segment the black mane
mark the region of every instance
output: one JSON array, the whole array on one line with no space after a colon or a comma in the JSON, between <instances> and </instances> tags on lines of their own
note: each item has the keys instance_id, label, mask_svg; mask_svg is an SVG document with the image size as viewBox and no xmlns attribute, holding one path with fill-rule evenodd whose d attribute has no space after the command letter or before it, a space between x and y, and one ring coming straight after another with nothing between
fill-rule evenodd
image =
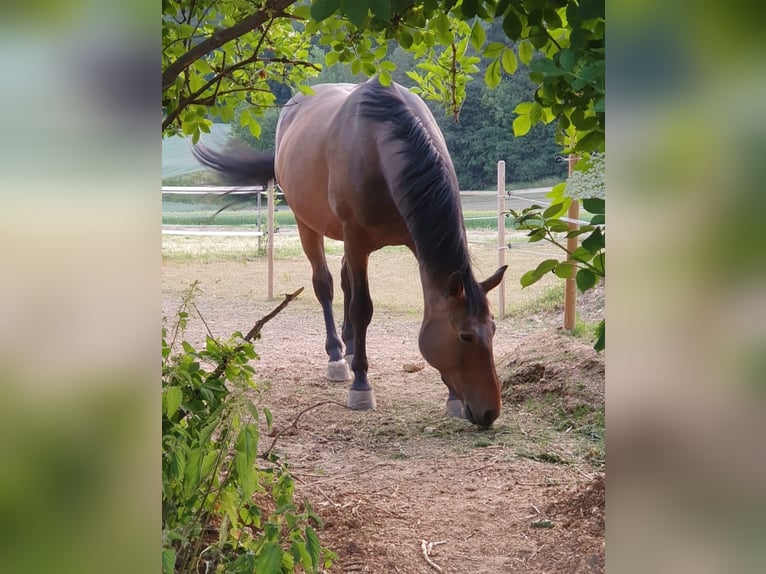
<instances>
[{"instance_id":1,"label":"black mane","mask_svg":"<svg viewBox=\"0 0 766 574\"><path fill-rule=\"evenodd\" d=\"M405 88L397 86L384 87L374 79L359 87L361 116L390 126L389 139L406 143L406 147L400 152L404 160L402 170L393 176L389 184L395 187L394 199L415 243L418 261L430 274L446 276L458 271L462 279L469 307L477 307L478 312L486 309L486 299L471 270L456 176L449 160L442 157L423 121L396 90Z\"/></svg>"}]
</instances>

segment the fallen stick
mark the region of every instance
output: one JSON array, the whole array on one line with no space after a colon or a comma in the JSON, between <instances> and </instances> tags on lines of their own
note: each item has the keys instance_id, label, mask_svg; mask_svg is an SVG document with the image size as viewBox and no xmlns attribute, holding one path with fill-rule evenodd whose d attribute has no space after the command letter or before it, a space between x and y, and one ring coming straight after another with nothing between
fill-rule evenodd
<instances>
[{"instance_id":1,"label":"fallen stick","mask_svg":"<svg viewBox=\"0 0 766 574\"><path fill-rule=\"evenodd\" d=\"M425 540L421 540L421 546L422 554L425 560L432 568L438 572L443 572L443 569L431 560L428 554L429 545Z\"/></svg>"},{"instance_id":2,"label":"fallen stick","mask_svg":"<svg viewBox=\"0 0 766 574\"><path fill-rule=\"evenodd\" d=\"M301 416L307 412L320 406L328 404L334 404L348 409L347 405L333 400L328 400L317 403L306 408L300 412L298 414L289 425L280 430L274 437L271 444L265 452L260 455L260 458L266 459L275 446L278 439L291 428L297 429L297 423Z\"/></svg>"},{"instance_id":3,"label":"fallen stick","mask_svg":"<svg viewBox=\"0 0 766 574\"><path fill-rule=\"evenodd\" d=\"M370 466L360 470L341 474L339 475L329 476L326 478L310 483L305 484L305 488L310 488L315 486L318 484L346 477L365 473L377 467L381 466L385 466L390 463L384 462L376 463Z\"/></svg>"}]
</instances>

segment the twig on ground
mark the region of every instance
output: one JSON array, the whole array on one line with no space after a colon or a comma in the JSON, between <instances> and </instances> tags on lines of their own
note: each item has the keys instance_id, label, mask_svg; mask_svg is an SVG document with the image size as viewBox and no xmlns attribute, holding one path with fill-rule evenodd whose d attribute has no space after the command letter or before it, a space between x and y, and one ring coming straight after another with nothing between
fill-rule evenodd
<instances>
[{"instance_id":1,"label":"twig on ground","mask_svg":"<svg viewBox=\"0 0 766 574\"><path fill-rule=\"evenodd\" d=\"M498 462L497 460L493 460L490 462L475 468L466 471L466 475L489 467L492 466Z\"/></svg>"},{"instance_id":2,"label":"twig on ground","mask_svg":"<svg viewBox=\"0 0 766 574\"><path fill-rule=\"evenodd\" d=\"M432 568L438 572L443 572L443 569L431 560L429 556L429 545L425 540L421 540L421 546L422 554L425 560Z\"/></svg>"},{"instance_id":3,"label":"twig on ground","mask_svg":"<svg viewBox=\"0 0 766 574\"><path fill-rule=\"evenodd\" d=\"M362 474L368 471L380 466L384 466L390 463L377 463L365 468L358 471L354 471L338 475L330 476L324 479L317 481L313 483L306 484L306 487L313 487L318 484L354 475Z\"/></svg>"},{"instance_id":4,"label":"twig on ground","mask_svg":"<svg viewBox=\"0 0 766 574\"><path fill-rule=\"evenodd\" d=\"M328 400L317 403L306 408L300 412L298 414L289 425L285 427L277 433L275 434L271 444L265 452L259 456L265 460L272 451L280 437L291 428L297 430L297 423L301 416L307 412L320 406L327 404L334 404L342 407L348 409L347 405L333 400Z\"/></svg>"}]
</instances>

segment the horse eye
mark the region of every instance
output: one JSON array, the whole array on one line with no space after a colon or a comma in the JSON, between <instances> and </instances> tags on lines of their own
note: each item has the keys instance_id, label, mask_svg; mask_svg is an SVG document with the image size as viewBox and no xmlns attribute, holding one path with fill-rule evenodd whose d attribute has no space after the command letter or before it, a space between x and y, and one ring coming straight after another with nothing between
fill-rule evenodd
<instances>
[{"instance_id":1,"label":"horse eye","mask_svg":"<svg viewBox=\"0 0 766 574\"><path fill-rule=\"evenodd\" d=\"M466 332L461 332L460 331L459 336L460 341L467 343L471 342L474 340L474 336L472 333Z\"/></svg>"}]
</instances>

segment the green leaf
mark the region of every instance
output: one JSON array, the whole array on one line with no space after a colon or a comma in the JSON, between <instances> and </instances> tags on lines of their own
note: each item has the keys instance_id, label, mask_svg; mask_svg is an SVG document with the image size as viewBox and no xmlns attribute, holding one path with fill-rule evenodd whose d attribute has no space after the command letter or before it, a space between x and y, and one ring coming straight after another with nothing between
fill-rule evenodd
<instances>
[{"instance_id":1,"label":"green leaf","mask_svg":"<svg viewBox=\"0 0 766 574\"><path fill-rule=\"evenodd\" d=\"M596 328L596 333L597 339L594 345L594 349L599 352L604 350L605 346L605 319L602 320Z\"/></svg>"},{"instance_id":2,"label":"green leaf","mask_svg":"<svg viewBox=\"0 0 766 574\"><path fill-rule=\"evenodd\" d=\"M576 61L576 57L575 52L567 48L558 53L560 54L558 55L560 67L568 72L572 70Z\"/></svg>"},{"instance_id":3,"label":"green leaf","mask_svg":"<svg viewBox=\"0 0 766 574\"><path fill-rule=\"evenodd\" d=\"M432 20L435 30L440 41L445 44L450 44L453 40L453 35L450 29L449 19L445 13L441 13Z\"/></svg>"},{"instance_id":4,"label":"green leaf","mask_svg":"<svg viewBox=\"0 0 766 574\"><path fill-rule=\"evenodd\" d=\"M523 288L531 285L535 283L541 279L541 276L536 275L534 269L523 274L520 279L520 283Z\"/></svg>"},{"instance_id":5,"label":"green leaf","mask_svg":"<svg viewBox=\"0 0 766 574\"><path fill-rule=\"evenodd\" d=\"M573 277L577 268L573 264L569 263L559 263L554 270L554 274L559 277L564 279L568 279Z\"/></svg>"},{"instance_id":6,"label":"green leaf","mask_svg":"<svg viewBox=\"0 0 766 574\"><path fill-rule=\"evenodd\" d=\"M410 48L413 43L413 36L407 30L401 29L399 33L399 43L405 50Z\"/></svg>"},{"instance_id":7,"label":"green leaf","mask_svg":"<svg viewBox=\"0 0 766 574\"><path fill-rule=\"evenodd\" d=\"M196 488L200 480L200 474L202 462L202 449L196 448L191 451L187 459L183 482L185 492L191 494Z\"/></svg>"},{"instance_id":8,"label":"green leaf","mask_svg":"<svg viewBox=\"0 0 766 574\"><path fill-rule=\"evenodd\" d=\"M182 389L177 386L172 386L167 389L165 395L165 411L167 418L172 418L180 407L183 398Z\"/></svg>"},{"instance_id":9,"label":"green leaf","mask_svg":"<svg viewBox=\"0 0 766 574\"><path fill-rule=\"evenodd\" d=\"M533 230L528 236L528 242L530 243L539 241L545 238L546 234L546 230L543 228Z\"/></svg>"},{"instance_id":10,"label":"green leaf","mask_svg":"<svg viewBox=\"0 0 766 574\"><path fill-rule=\"evenodd\" d=\"M519 115L513 122L513 126L514 136L519 137L525 135L530 131L532 125L530 119L529 115Z\"/></svg>"},{"instance_id":11,"label":"green leaf","mask_svg":"<svg viewBox=\"0 0 766 574\"><path fill-rule=\"evenodd\" d=\"M605 253L601 252L593 258L592 264L595 269L604 277L605 271Z\"/></svg>"},{"instance_id":12,"label":"green leaf","mask_svg":"<svg viewBox=\"0 0 766 574\"><path fill-rule=\"evenodd\" d=\"M391 6L389 0L368 0L370 9L374 15L383 20L389 21L391 14Z\"/></svg>"},{"instance_id":13,"label":"green leaf","mask_svg":"<svg viewBox=\"0 0 766 574\"><path fill-rule=\"evenodd\" d=\"M544 18L546 22L547 28L551 29L560 28L562 27L562 22L560 17L554 8L546 7L544 10Z\"/></svg>"},{"instance_id":14,"label":"green leaf","mask_svg":"<svg viewBox=\"0 0 766 574\"><path fill-rule=\"evenodd\" d=\"M560 202L555 202L548 207L543 213L543 218L546 219L556 218L560 217L566 213L567 209L566 203L562 201Z\"/></svg>"},{"instance_id":15,"label":"green leaf","mask_svg":"<svg viewBox=\"0 0 766 574\"><path fill-rule=\"evenodd\" d=\"M255 565L255 571L259 574L277 574L281 571L282 557L283 551L280 546L272 542L267 542L262 547L256 558Z\"/></svg>"},{"instance_id":16,"label":"green leaf","mask_svg":"<svg viewBox=\"0 0 766 574\"><path fill-rule=\"evenodd\" d=\"M248 464L252 464L255 460L257 456L257 452L259 435L258 427L252 423L247 423L240 433L235 444L235 449L238 454L243 454Z\"/></svg>"},{"instance_id":17,"label":"green leaf","mask_svg":"<svg viewBox=\"0 0 766 574\"><path fill-rule=\"evenodd\" d=\"M561 182L555 185L546 195L550 198L554 200L558 200L564 197L564 193L566 188L566 182Z\"/></svg>"},{"instance_id":18,"label":"green leaf","mask_svg":"<svg viewBox=\"0 0 766 574\"><path fill-rule=\"evenodd\" d=\"M273 415L271 411L267 407L263 407L263 411L266 418L267 426L267 431L271 431L273 419Z\"/></svg>"},{"instance_id":19,"label":"green leaf","mask_svg":"<svg viewBox=\"0 0 766 574\"><path fill-rule=\"evenodd\" d=\"M495 59L488 66L485 72L484 78L485 82L488 87L493 88L500 84L501 79L500 66L499 60Z\"/></svg>"},{"instance_id":20,"label":"green leaf","mask_svg":"<svg viewBox=\"0 0 766 574\"><path fill-rule=\"evenodd\" d=\"M339 61L342 52L333 50L331 50L325 54L325 63L327 67L331 66Z\"/></svg>"},{"instance_id":21,"label":"green leaf","mask_svg":"<svg viewBox=\"0 0 766 574\"><path fill-rule=\"evenodd\" d=\"M471 30L470 39L471 44L478 53L481 49L486 39L486 34L482 25L480 21L476 20L473 25Z\"/></svg>"},{"instance_id":22,"label":"green leaf","mask_svg":"<svg viewBox=\"0 0 766 574\"><path fill-rule=\"evenodd\" d=\"M520 41L517 45L519 59L526 65L528 66L532 60L533 55L534 51L533 47L527 39Z\"/></svg>"},{"instance_id":23,"label":"green leaf","mask_svg":"<svg viewBox=\"0 0 766 574\"><path fill-rule=\"evenodd\" d=\"M582 292L585 292L596 284L598 278L593 272L588 269L579 269L577 273L575 278L578 289Z\"/></svg>"},{"instance_id":24,"label":"green leaf","mask_svg":"<svg viewBox=\"0 0 766 574\"><path fill-rule=\"evenodd\" d=\"M468 20L476 16L478 8L478 0L463 0L461 7L462 14L465 20Z\"/></svg>"},{"instance_id":25,"label":"green leaf","mask_svg":"<svg viewBox=\"0 0 766 574\"><path fill-rule=\"evenodd\" d=\"M502 52L505 48L505 44L497 42L492 42L485 47L483 53L483 57L487 59L493 59L498 57Z\"/></svg>"},{"instance_id":26,"label":"green leaf","mask_svg":"<svg viewBox=\"0 0 766 574\"><path fill-rule=\"evenodd\" d=\"M604 225L605 223L605 215L603 214L595 214L591 219L590 224L593 225Z\"/></svg>"},{"instance_id":27,"label":"green leaf","mask_svg":"<svg viewBox=\"0 0 766 574\"><path fill-rule=\"evenodd\" d=\"M547 76L560 76L566 73L563 69L556 65L554 61L547 58L541 58L532 62L529 65L530 70L543 73Z\"/></svg>"},{"instance_id":28,"label":"green leaf","mask_svg":"<svg viewBox=\"0 0 766 574\"><path fill-rule=\"evenodd\" d=\"M367 16L369 6L368 4L368 0L341 0L341 7L342 11L354 25L360 29Z\"/></svg>"},{"instance_id":29,"label":"green leaf","mask_svg":"<svg viewBox=\"0 0 766 574\"><path fill-rule=\"evenodd\" d=\"M522 23L517 13L512 8L504 17L502 25L503 30L510 39L517 40L520 38L522 29Z\"/></svg>"},{"instance_id":30,"label":"green leaf","mask_svg":"<svg viewBox=\"0 0 766 574\"><path fill-rule=\"evenodd\" d=\"M591 234L586 238L582 242L582 247L586 249L590 252L595 254L600 250L605 248L605 239L601 231L601 228L595 228Z\"/></svg>"},{"instance_id":31,"label":"green leaf","mask_svg":"<svg viewBox=\"0 0 766 574\"><path fill-rule=\"evenodd\" d=\"M583 205L584 209L593 214L605 214L605 200L602 198L587 198L583 200Z\"/></svg>"},{"instance_id":32,"label":"green leaf","mask_svg":"<svg viewBox=\"0 0 766 574\"><path fill-rule=\"evenodd\" d=\"M595 112L604 113L605 111L605 97L601 97L600 99L596 101L593 108Z\"/></svg>"},{"instance_id":33,"label":"green leaf","mask_svg":"<svg viewBox=\"0 0 766 574\"><path fill-rule=\"evenodd\" d=\"M311 556L308 552L305 543L296 539L291 545L291 551L295 559L303 565L307 572L315 571L314 565L312 561Z\"/></svg>"},{"instance_id":34,"label":"green leaf","mask_svg":"<svg viewBox=\"0 0 766 574\"><path fill-rule=\"evenodd\" d=\"M516 56L511 48L505 48L502 54L501 62L504 70L510 75L514 74L516 71L518 66L518 62Z\"/></svg>"},{"instance_id":35,"label":"green leaf","mask_svg":"<svg viewBox=\"0 0 766 574\"><path fill-rule=\"evenodd\" d=\"M554 219L548 222L548 227L551 232L556 233L567 233L570 229L568 224L558 219Z\"/></svg>"},{"instance_id":36,"label":"green leaf","mask_svg":"<svg viewBox=\"0 0 766 574\"><path fill-rule=\"evenodd\" d=\"M315 21L320 22L327 18L339 9L341 0L314 0L311 5L310 12L311 16Z\"/></svg>"},{"instance_id":37,"label":"green leaf","mask_svg":"<svg viewBox=\"0 0 766 574\"><path fill-rule=\"evenodd\" d=\"M559 265L559 261L555 259L548 259L541 262L537 267L534 272L536 274L541 277L546 273L551 271L556 268L557 265Z\"/></svg>"},{"instance_id":38,"label":"green leaf","mask_svg":"<svg viewBox=\"0 0 766 574\"><path fill-rule=\"evenodd\" d=\"M173 574L175 569L176 555L172 549L162 548L162 570L163 574Z\"/></svg>"},{"instance_id":39,"label":"green leaf","mask_svg":"<svg viewBox=\"0 0 766 574\"><path fill-rule=\"evenodd\" d=\"M321 548L317 534L311 526L306 526L305 535L306 533L306 547L308 552L311 557L313 566L316 567L319 563L321 556Z\"/></svg>"},{"instance_id":40,"label":"green leaf","mask_svg":"<svg viewBox=\"0 0 766 574\"><path fill-rule=\"evenodd\" d=\"M381 85L386 86L391 85L392 81L392 77L390 72L384 69L379 69L378 74L378 79Z\"/></svg>"}]
</instances>

